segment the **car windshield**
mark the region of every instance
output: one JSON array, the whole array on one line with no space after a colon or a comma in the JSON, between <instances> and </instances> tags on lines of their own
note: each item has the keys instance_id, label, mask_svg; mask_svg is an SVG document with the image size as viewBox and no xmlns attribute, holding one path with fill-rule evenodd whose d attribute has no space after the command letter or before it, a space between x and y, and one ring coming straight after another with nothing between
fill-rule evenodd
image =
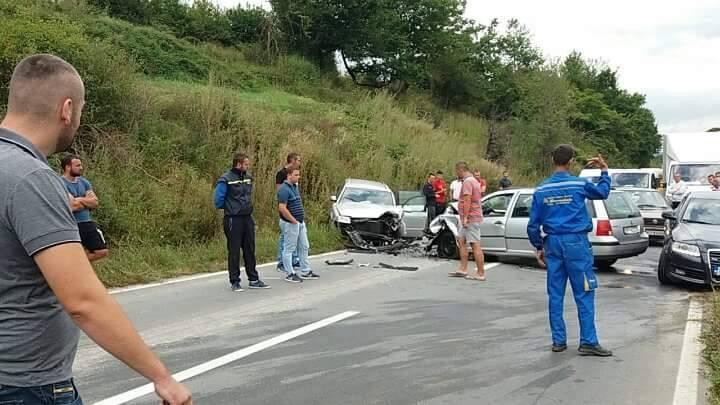
<instances>
[{"instance_id":1,"label":"car windshield","mask_svg":"<svg viewBox=\"0 0 720 405\"><path fill-rule=\"evenodd\" d=\"M624 187L643 188L647 188L651 187L649 174L645 173L611 173L612 186L619 188ZM600 176L593 176L588 178L593 182L597 184L601 178Z\"/></svg>"},{"instance_id":2,"label":"car windshield","mask_svg":"<svg viewBox=\"0 0 720 405\"><path fill-rule=\"evenodd\" d=\"M613 220L617 219L632 218L641 216L639 209L632 200L629 195L623 192L611 192L605 203L609 219Z\"/></svg>"},{"instance_id":3,"label":"car windshield","mask_svg":"<svg viewBox=\"0 0 720 405\"><path fill-rule=\"evenodd\" d=\"M709 184L707 180L708 175L720 172L720 165L714 164L681 164L679 165L672 166L671 173L679 173L682 180L688 183L705 184ZM670 184L676 183L671 175Z\"/></svg>"},{"instance_id":4,"label":"car windshield","mask_svg":"<svg viewBox=\"0 0 720 405\"><path fill-rule=\"evenodd\" d=\"M704 224L711 225L720 225L720 200L716 199L708 199L694 198L689 201L682 218L683 222Z\"/></svg>"},{"instance_id":5,"label":"car windshield","mask_svg":"<svg viewBox=\"0 0 720 405\"><path fill-rule=\"evenodd\" d=\"M382 190L375 190L356 188L347 188L344 193L342 199L343 202L363 203L388 206L394 206L394 201L393 196L391 192Z\"/></svg>"},{"instance_id":6,"label":"car windshield","mask_svg":"<svg viewBox=\"0 0 720 405\"><path fill-rule=\"evenodd\" d=\"M647 173L614 173L611 175L612 181L612 185L615 187L629 187L646 188L650 187L650 175Z\"/></svg>"},{"instance_id":7,"label":"car windshield","mask_svg":"<svg viewBox=\"0 0 720 405\"><path fill-rule=\"evenodd\" d=\"M668 206L665 200L660 193L653 191L627 191L633 201L640 209L653 208L665 209L669 207Z\"/></svg>"}]
</instances>

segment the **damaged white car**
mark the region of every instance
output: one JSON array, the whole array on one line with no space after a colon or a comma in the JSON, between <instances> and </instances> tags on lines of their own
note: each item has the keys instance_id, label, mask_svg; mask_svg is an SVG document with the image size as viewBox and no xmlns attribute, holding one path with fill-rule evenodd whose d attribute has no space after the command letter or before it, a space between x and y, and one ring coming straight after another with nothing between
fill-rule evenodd
<instances>
[{"instance_id":1,"label":"damaged white car","mask_svg":"<svg viewBox=\"0 0 720 405\"><path fill-rule=\"evenodd\" d=\"M337 195L330 197L333 202L330 214L331 221L340 231L349 246L361 249L374 250L392 250L405 243L403 239L415 235L409 235L404 221L403 207L398 204L395 195L387 185L377 182L364 180L348 179L340 189Z\"/></svg>"}]
</instances>

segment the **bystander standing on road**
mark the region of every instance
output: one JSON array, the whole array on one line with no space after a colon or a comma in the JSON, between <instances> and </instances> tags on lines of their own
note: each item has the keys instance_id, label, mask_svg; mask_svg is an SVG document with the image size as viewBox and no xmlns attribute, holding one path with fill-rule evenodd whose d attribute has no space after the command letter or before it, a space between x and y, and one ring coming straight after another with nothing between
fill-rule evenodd
<instances>
[{"instance_id":1,"label":"bystander standing on road","mask_svg":"<svg viewBox=\"0 0 720 405\"><path fill-rule=\"evenodd\" d=\"M279 190L286 180L288 176L288 171L294 169L300 169L301 163L301 157L297 152L292 152L287 155L285 166L278 171L275 178L276 192ZM283 274L285 271L283 265L282 255L284 242L282 230L278 242L277 263L277 270ZM292 258L292 263L294 268L299 267L299 259L296 251Z\"/></svg>"},{"instance_id":2,"label":"bystander standing on road","mask_svg":"<svg viewBox=\"0 0 720 405\"><path fill-rule=\"evenodd\" d=\"M241 249L250 289L266 289L271 287L260 280L256 267L255 244L255 223L252 216L253 210L252 194L253 190L253 177L249 174L250 162L249 157L242 153L235 153L233 157L232 168L217 181L214 197L215 208L224 210L224 231L227 241L229 279L232 291L242 292L240 270L240 253Z\"/></svg>"},{"instance_id":3,"label":"bystander standing on road","mask_svg":"<svg viewBox=\"0 0 720 405\"><path fill-rule=\"evenodd\" d=\"M682 178L679 172L675 172L673 175L673 183L669 185L667 190L671 205L673 209L677 208L685 195L689 191L686 182Z\"/></svg>"},{"instance_id":4,"label":"bystander standing on road","mask_svg":"<svg viewBox=\"0 0 720 405\"><path fill-rule=\"evenodd\" d=\"M426 182L423 187L423 191L422 192L425 198L425 207L427 214L425 229L425 233L429 233L429 227L432 220L436 217L435 213L436 209L436 197L433 184L435 180L435 174L430 173L427 178Z\"/></svg>"},{"instance_id":5,"label":"bystander standing on road","mask_svg":"<svg viewBox=\"0 0 720 405\"><path fill-rule=\"evenodd\" d=\"M463 183L461 195L458 207L460 218L460 228L457 240L460 256L460 270L450 273L450 277L463 277L470 280L485 281L484 256L481 245L481 225L483 221L482 204L482 196L480 183L473 177L472 173L465 162L460 162L456 164L456 173L458 177L463 178ZM471 246L475 260L476 268L476 275L470 276L468 272L469 254L467 247L468 243Z\"/></svg>"},{"instance_id":6,"label":"bystander standing on road","mask_svg":"<svg viewBox=\"0 0 720 405\"><path fill-rule=\"evenodd\" d=\"M499 187L501 190L505 190L510 188L511 186L512 188L512 182L507 171L505 171L504 173L503 171L503 176L500 180L499 183Z\"/></svg>"},{"instance_id":7,"label":"bystander standing on road","mask_svg":"<svg viewBox=\"0 0 720 405\"><path fill-rule=\"evenodd\" d=\"M579 354L584 355L591 355L604 357L611 356L612 352L605 349L599 344L595 326L595 290L598 284L593 268L593 252L587 235L594 227L586 207L586 200L606 200L611 190L611 179L608 173L608 166L600 155L588 163L602 170L598 184L571 175L569 171L575 156L574 149L569 145L560 145L554 150L552 157L555 167L555 173L538 187L533 195L533 201L527 231L531 244L537 249L537 255L540 265L547 268L547 287L549 299L549 317L552 335L552 352L564 352L567 348L567 336L563 313L566 287L569 278L577 307L580 326L580 337ZM542 232L547 235L543 239Z\"/></svg>"},{"instance_id":8,"label":"bystander standing on road","mask_svg":"<svg viewBox=\"0 0 720 405\"><path fill-rule=\"evenodd\" d=\"M444 179L444 175L442 171L437 171L435 180L433 183L433 188L435 192L436 201L435 216L436 217L444 212L447 206L447 186Z\"/></svg>"},{"instance_id":9,"label":"bystander standing on road","mask_svg":"<svg viewBox=\"0 0 720 405\"><path fill-rule=\"evenodd\" d=\"M310 247L305 219L305 214L301 196L298 188L300 169L289 169L287 179L279 189L277 193L278 207L280 218L280 227L283 234L283 254L282 258L286 275L285 281L299 283L305 280L319 279L319 275L312 271L309 261L309 251ZM300 265L300 271L296 272L292 265L293 254L298 254Z\"/></svg>"},{"instance_id":10,"label":"bystander standing on road","mask_svg":"<svg viewBox=\"0 0 720 405\"><path fill-rule=\"evenodd\" d=\"M449 187L450 191L451 201L455 202L459 201L461 195L462 189L462 179L456 178L451 182L451 183Z\"/></svg>"},{"instance_id":11,"label":"bystander standing on road","mask_svg":"<svg viewBox=\"0 0 720 405\"><path fill-rule=\"evenodd\" d=\"M480 170L475 170L473 173L473 177L479 182L482 195L486 194L487 187L487 183L486 179L482 176Z\"/></svg>"},{"instance_id":12,"label":"bystander standing on road","mask_svg":"<svg viewBox=\"0 0 720 405\"><path fill-rule=\"evenodd\" d=\"M48 165L47 156L68 149L79 126L85 99L85 89L81 77L72 65L53 55L41 54L27 57L16 66L9 84L7 113L0 125L0 227L0 355L0 404L83 405L72 376L72 369L79 340L78 326L98 345L154 383L157 395L169 405L192 404L190 392L175 380L164 365L143 341L125 314L97 277L82 246L77 224L70 209L67 192L61 179Z\"/></svg>"}]
</instances>

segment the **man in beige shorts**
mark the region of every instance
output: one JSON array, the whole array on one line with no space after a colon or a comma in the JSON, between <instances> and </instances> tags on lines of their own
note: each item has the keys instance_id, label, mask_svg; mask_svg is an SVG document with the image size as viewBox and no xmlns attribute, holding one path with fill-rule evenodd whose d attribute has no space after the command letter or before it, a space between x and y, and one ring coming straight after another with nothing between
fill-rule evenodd
<instances>
[{"instance_id":1,"label":"man in beige shorts","mask_svg":"<svg viewBox=\"0 0 720 405\"><path fill-rule=\"evenodd\" d=\"M484 256L481 246L481 233L480 226L483 220L482 205L482 198L481 185L473 176L465 162L460 162L456 164L456 172L459 178L463 178L461 195L458 206L458 210L460 215L460 228L458 234L458 246L460 254L460 267L458 271L450 273L450 277L463 277L470 280L485 281L484 262ZM469 255L467 247L469 243L472 248L477 268L476 275L472 276L468 274L468 263Z\"/></svg>"}]
</instances>

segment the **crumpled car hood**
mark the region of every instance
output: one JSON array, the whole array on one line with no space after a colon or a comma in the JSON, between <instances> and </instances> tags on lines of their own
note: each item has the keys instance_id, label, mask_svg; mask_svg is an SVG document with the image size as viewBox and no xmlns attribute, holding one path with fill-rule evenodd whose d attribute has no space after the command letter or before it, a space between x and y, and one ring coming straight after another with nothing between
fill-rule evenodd
<instances>
[{"instance_id":1,"label":"crumpled car hood","mask_svg":"<svg viewBox=\"0 0 720 405\"><path fill-rule=\"evenodd\" d=\"M344 202L336 206L340 215L360 219L375 219L379 218L388 212L393 213L401 217L402 215L402 211L401 207L393 206L376 205L372 204L364 203Z\"/></svg>"}]
</instances>

